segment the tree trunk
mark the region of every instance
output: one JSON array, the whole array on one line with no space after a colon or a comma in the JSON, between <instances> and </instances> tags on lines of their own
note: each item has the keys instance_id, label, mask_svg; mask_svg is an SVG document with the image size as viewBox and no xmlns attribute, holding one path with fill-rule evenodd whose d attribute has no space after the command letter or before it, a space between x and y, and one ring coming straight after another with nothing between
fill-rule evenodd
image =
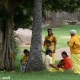
<instances>
[{"instance_id":1,"label":"tree trunk","mask_svg":"<svg viewBox=\"0 0 80 80\"><path fill-rule=\"evenodd\" d=\"M6 21L8 22L2 23L6 25L2 26L6 28L5 29L3 33L3 41L4 39L3 46L3 55L2 60L1 67L6 68L8 70L13 70L14 68L14 55L13 50L14 52L13 45L13 18L11 18Z\"/></svg>"},{"instance_id":2,"label":"tree trunk","mask_svg":"<svg viewBox=\"0 0 80 80\"><path fill-rule=\"evenodd\" d=\"M2 31L0 29L0 60L1 62L2 52Z\"/></svg>"},{"instance_id":3,"label":"tree trunk","mask_svg":"<svg viewBox=\"0 0 80 80\"><path fill-rule=\"evenodd\" d=\"M41 30L42 22L42 0L34 0L34 12L33 21L32 34L31 46L30 51L29 59L26 69L26 71L36 71L43 70L43 66L42 57L42 53L41 55L42 51L42 28Z\"/></svg>"}]
</instances>

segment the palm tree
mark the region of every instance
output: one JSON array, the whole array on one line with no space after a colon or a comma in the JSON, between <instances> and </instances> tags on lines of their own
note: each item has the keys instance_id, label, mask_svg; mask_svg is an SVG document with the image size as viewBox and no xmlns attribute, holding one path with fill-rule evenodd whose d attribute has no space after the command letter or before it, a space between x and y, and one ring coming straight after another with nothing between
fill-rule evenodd
<instances>
[{"instance_id":1,"label":"palm tree","mask_svg":"<svg viewBox=\"0 0 80 80\"><path fill-rule=\"evenodd\" d=\"M42 37L42 28L41 30L42 22L42 0L34 0L34 9L33 22L32 33L32 37L30 50L30 54L29 57L30 55L29 59L26 69L26 71L38 71L43 69L42 55L41 53L42 51L42 39L41 41Z\"/></svg>"}]
</instances>

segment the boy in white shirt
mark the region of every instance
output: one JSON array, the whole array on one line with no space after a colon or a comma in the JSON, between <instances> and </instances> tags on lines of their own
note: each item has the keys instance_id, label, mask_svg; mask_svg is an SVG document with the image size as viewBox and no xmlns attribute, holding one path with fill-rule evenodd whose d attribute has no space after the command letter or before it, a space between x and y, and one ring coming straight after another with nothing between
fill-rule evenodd
<instances>
[{"instance_id":1,"label":"boy in white shirt","mask_svg":"<svg viewBox=\"0 0 80 80\"><path fill-rule=\"evenodd\" d=\"M52 51L51 50L47 50L46 53L45 62L45 66L48 71L53 72L59 71L63 72L63 69L56 67L52 62Z\"/></svg>"}]
</instances>

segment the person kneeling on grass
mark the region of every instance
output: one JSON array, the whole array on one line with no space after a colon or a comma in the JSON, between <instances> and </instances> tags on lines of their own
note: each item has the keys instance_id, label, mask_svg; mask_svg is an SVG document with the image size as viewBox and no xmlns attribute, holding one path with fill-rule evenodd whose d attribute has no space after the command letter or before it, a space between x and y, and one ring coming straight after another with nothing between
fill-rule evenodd
<instances>
[{"instance_id":1,"label":"person kneeling on grass","mask_svg":"<svg viewBox=\"0 0 80 80\"><path fill-rule=\"evenodd\" d=\"M48 71L53 72L59 71L63 72L63 69L56 67L52 62L52 51L51 50L47 50L46 53L45 62L45 66Z\"/></svg>"},{"instance_id":2,"label":"person kneeling on grass","mask_svg":"<svg viewBox=\"0 0 80 80\"><path fill-rule=\"evenodd\" d=\"M61 59L58 65L56 66L59 68L61 68L65 70L72 70L72 62L71 57L70 59L65 51L64 51L61 53L63 58L62 61Z\"/></svg>"},{"instance_id":3,"label":"person kneeling on grass","mask_svg":"<svg viewBox=\"0 0 80 80\"><path fill-rule=\"evenodd\" d=\"M20 61L20 70L24 72L25 70L26 65L28 60L29 55L29 51L27 49L23 49L25 50L22 52L24 52L24 56Z\"/></svg>"}]
</instances>

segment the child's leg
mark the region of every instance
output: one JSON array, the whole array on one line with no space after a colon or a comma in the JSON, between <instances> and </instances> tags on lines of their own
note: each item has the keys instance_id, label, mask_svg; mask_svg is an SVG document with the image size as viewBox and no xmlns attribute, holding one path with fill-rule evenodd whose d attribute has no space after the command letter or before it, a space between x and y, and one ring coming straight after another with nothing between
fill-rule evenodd
<instances>
[{"instance_id":1,"label":"child's leg","mask_svg":"<svg viewBox=\"0 0 80 80\"><path fill-rule=\"evenodd\" d=\"M25 64L23 66L23 71L25 71L27 63L26 61Z\"/></svg>"},{"instance_id":2,"label":"child's leg","mask_svg":"<svg viewBox=\"0 0 80 80\"><path fill-rule=\"evenodd\" d=\"M23 71L25 71L26 66L24 64L23 67Z\"/></svg>"},{"instance_id":3,"label":"child's leg","mask_svg":"<svg viewBox=\"0 0 80 80\"><path fill-rule=\"evenodd\" d=\"M23 65L20 64L20 70L23 71Z\"/></svg>"}]
</instances>

